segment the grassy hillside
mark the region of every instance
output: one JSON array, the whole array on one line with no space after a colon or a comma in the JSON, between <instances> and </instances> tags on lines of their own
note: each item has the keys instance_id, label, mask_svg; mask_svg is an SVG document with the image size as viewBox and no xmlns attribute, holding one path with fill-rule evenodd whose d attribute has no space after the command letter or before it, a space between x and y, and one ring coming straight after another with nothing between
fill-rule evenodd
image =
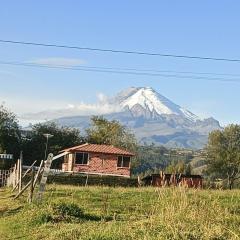
<instances>
[{"instance_id":1,"label":"grassy hillside","mask_svg":"<svg viewBox=\"0 0 240 240\"><path fill-rule=\"evenodd\" d=\"M117 239L233 239L239 239L240 233L240 190L229 191L211 190L200 190L177 188L124 188L94 187L83 187L56 185L49 185L43 203L39 205L26 203L26 197L22 197L18 200L14 200L10 197L11 193L8 189L0 190L0 239L100 239L104 240Z\"/></svg>"}]
</instances>

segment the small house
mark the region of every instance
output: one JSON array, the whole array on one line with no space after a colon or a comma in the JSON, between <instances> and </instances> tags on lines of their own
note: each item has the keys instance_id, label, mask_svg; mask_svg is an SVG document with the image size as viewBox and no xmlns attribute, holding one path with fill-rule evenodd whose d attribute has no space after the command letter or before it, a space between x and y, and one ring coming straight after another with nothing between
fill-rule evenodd
<instances>
[{"instance_id":1,"label":"small house","mask_svg":"<svg viewBox=\"0 0 240 240\"><path fill-rule=\"evenodd\" d=\"M81 145L65 149L60 152L66 152L70 153L64 156L64 162L62 165L62 170L66 172L83 173L87 174L108 175L127 177L130 177L130 171L131 159L134 155L134 154L126 150L116 147L110 145L90 144L86 143Z\"/></svg>"},{"instance_id":2,"label":"small house","mask_svg":"<svg viewBox=\"0 0 240 240\"><path fill-rule=\"evenodd\" d=\"M202 188L202 180L203 180L201 175L195 175L175 174L166 174L162 172L159 174L152 174L145 177L141 180L146 184L144 185L160 186L158 187L169 186L184 186L190 188Z\"/></svg>"}]
</instances>

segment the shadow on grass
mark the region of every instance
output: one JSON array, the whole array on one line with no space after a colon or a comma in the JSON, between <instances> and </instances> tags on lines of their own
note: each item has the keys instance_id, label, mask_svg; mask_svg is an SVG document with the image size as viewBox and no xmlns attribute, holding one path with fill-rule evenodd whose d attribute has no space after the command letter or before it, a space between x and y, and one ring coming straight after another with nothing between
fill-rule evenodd
<instances>
[{"instance_id":1,"label":"shadow on grass","mask_svg":"<svg viewBox=\"0 0 240 240\"><path fill-rule=\"evenodd\" d=\"M23 207L24 206L19 206L19 207L11 209L8 209L7 207L3 209L0 209L0 216L8 216L13 215L19 212Z\"/></svg>"},{"instance_id":2,"label":"shadow on grass","mask_svg":"<svg viewBox=\"0 0 240 240\"><path fill-rule=\"evenodd\" d=\"M76 223L84 221L95 221L93 222L106 221L104 222L112 221L113 219L113 217L109 216L100 216L88 214L82 214L82 215L77 217L65 216L54 216L48 219L49 222L57 223L62 222L74 222Z\"/></svg>"},{"instance_id":3,"label":"shadow on grass","mask_svg":"<svg viewBox=\"0 0 240 240\"><path fill-rule=\"evenodd\" d=\"M84 221L109 221L113 219L113 218L107 215L101 215L103 216L89 214L84 212L77 204L73 203L59 202L60 203L55 203L50 206L50 211L42 213L36 220L36 223L40 223L39 224L51 222L56 223L62 222L71 223L76 223Z\"/></svg>"}]
</instances>

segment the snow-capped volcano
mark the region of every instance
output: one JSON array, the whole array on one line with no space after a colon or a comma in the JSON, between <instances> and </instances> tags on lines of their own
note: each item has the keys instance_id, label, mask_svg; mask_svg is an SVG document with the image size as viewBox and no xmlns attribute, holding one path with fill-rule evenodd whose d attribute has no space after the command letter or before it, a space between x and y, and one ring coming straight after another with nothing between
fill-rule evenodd
<instances>
[{"instance_id":1,"label":"snow-capped volcano","mask_svg":"<svg viewBox=\"0 0 240 240\"><path fill-rule=\"evenodd\" d=\"M177 115L192 121L200 120L201 119L189 111L179 106L160 94L150 87L142 87L136 88L132 87L119 93L117 96L112 102L119 105L123 108L128 108L134 115L138 115L150 116L154 118L158 115Z\"/></svg>"},{"instance_id":2,"label":"snow-capped volcano","mask_svg":"<svg viewBox=\"0 0 240 240\"><path fill-rule=\"evenodd\" d=\"M55 119L53 121L61 126L65 126L79 128L84 133L85 129L89 127L92 115L102 115L109 120L116 120L133 131L140 144L152 144L152 143L169 147L201 148L206 144L209 132L216 129L222 129L218 121L213 118L201 119L189 111L173 102L155 91L155 90L149 87L132 87L124 90L112 98L104 97L104 101L100 101L95 104L82 104L76 108L77 107L72 107L69 109L60 109L56 111L46 111L33 115L41 119Z\"/></svg>"}]
</instances>

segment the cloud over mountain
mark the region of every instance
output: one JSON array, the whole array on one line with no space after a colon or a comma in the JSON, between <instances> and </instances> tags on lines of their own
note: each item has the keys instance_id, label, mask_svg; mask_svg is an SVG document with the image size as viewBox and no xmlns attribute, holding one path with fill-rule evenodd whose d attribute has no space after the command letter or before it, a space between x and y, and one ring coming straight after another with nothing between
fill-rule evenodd
<instances>
[{"instance_id":1,"label":"cloud over mountain","mask_svg":"<svg viewBox=\"0 0 240 240\"><path fill-rule=\"evenodd\" d=\"M20 120L24 120L25 123L28 122L30 123L31 121L36 122L37 120L41 121L54 119L62 117L74 116L95 115L109 114L110 113L117 112L121 111L121 106L111 103L109 103L108 98L108 97L101 93L98 93L97 96L98 101L95 103L87 103L81 102L77 104L73 104L71 103L67 104L67 106L60 109L49 110L45 110L40 112L34 113L27 113L23 114L20 116Z\"/></svg>"},{"instance_id":2,"label":"cloud over mountain","mask_svg":"<svg viewBox=\"0 0 240 240\"><path fill-rule=\"evenodd\" d=\"M149 87L132 87L122 91L113 98L109 98L100 92L97 96L98 100L95 104L82 103L74 104L70 104L66 107L61 109L45 111L34 113L25 114L22 118L26 120L46 119L51 120L62 126L79 128L83 132L89 126L91 115L102 115L109 120L117 120L122 124L126 126L133 131L140 143L145 144L152 144L163 145L169 147L202 148L206 143L209 131L221 128L218 121L212 118L202 119L188 110L176 104L153 89Z\"/></svg>"}]
</instances>

